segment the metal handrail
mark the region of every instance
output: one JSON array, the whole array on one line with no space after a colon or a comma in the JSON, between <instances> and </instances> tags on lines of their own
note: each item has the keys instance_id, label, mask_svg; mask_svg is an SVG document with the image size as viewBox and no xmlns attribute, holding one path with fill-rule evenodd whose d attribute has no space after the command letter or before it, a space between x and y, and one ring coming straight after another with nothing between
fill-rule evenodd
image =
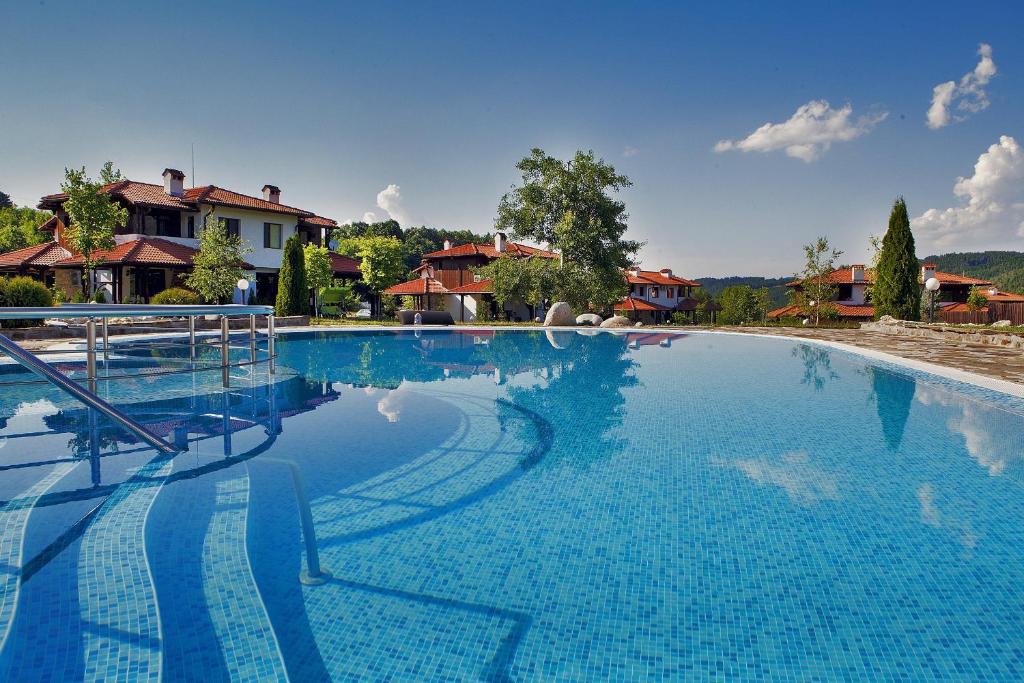
<instances>
[{"instance_id":1,"label":"metal handrail","mask_svg":"<svg viewBox=\"0 0 1024 683\"><path fill-rule=\"evenodd\" d=\"M274 315L274 310L272 306L235 304L225 305L141 305L119 304L64 304L54 307L0 307L0 320L18 319L95 318L140 317L192 317L208 315L226 316L245 315Z\"/></svg>"},{"instance_id":2,"label":"metal handrail","mask_svg":"<svg viewBox=\"0 0 1024 683\"><path fill-rule=\"evenodd\" d=\"M217 315L220 319L220 337L222 384L225 389L230 388L230 368L243 364L248 365L257 363L257 338L256 315L267 315L267 361L270 374L275 374L275 322L273 308L266 306L234 305L215 306L73 304L59 307L16 307L0 308L0 320L60 318L86 318L86 357L88 389L82 387L6 336L0 333L0 349L21 365L124 427L152 446L165 453L177 453L181 449L159 437L97 395L97 318L102 321L102 353L106 362L110 347L107 320L114 317L169 316L187 317L190 359L194 361L196 345L205 345L203 339L197 342L195 320L199 316ZM249 315L249 362L231 364L229 356L231 350L229 316Z\"/></svg>"}]
</instances>

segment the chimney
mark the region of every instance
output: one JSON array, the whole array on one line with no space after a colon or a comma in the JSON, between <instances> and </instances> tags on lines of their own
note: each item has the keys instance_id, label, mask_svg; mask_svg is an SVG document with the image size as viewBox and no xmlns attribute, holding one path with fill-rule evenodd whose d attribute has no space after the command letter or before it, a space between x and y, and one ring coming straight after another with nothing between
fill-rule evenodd
<instances>
[{"instance_id":1,"label":"chimney","mask_svg":"<svg viewBox=\"0 0 1024 683\"><path fill-rule=\"evenodd\" d=\"M936 265L931 263L927 263L922 266L922 283L928 282L926 281L931 278L936 277Z\"/></svg>"},{"instance_id":2,"label":"chimney","mask_svg":"<svg viewBox=\"0 0 1024 683\"><path fill-rule=\"evenodd\" d=\"M276 185L265 184L262 189L264 200L276 204L280 204L280 190Z\"/></svg>"},{"instance_id":3,"label":"chimney","mask_svg":"<svg viewBox=\"0 0 1024 683\"><path fill-rule=\"evenodd\" d=\"M506 249L506 245L507 237L505 233L501 232L496 232L494 238L494 244L495 250L499 253L504 253Z\"/></svg>"},{"instance_id":4,"label":"chimney","mask_svg":"<svg viewBox=\"0 0 1024 683\"><path fill-rule=\"evenodd\" d=\"M667 277L671 278L672 276L672 270L669 268L662 268L660 271L661 274Z\"/></svg>"},{"instance_id":5,"label":"chimney","mask_svg":"<svg viewBox=\"0 0 1024 683\"><path fill-rule=\"evenodd\" d=\"M163 172L164 190L168 195L179 197L183 195L183 187L185 175L181 171L171 168L165 168Z\"/></svg>"},{"instance_id":6,"label":"chimney","mask_svg":"<svg viewBox=\"0 0 1024 683\"><path fill-rule=\"evenodd\" d=\"M629 270L630 274L634 277L639 277L641 272L641 269L639 265L634 265Z\"/></svg>"},{"instance_id":7,"label":"chimney","mask_svg":"<svg viewBox=\"0 0 1024 683\"><path fill-rule=\"evenodd\" d=\"M450 241L450 240L445 239L443 243L443 250L447 250L451 249L452 245Z\"/></svg>"},{"instance_id":8,"label":"chimney","mask_svg":"<svg viewBox=\"0 0 1024 683\"><path fill-rule=\"evenodd\" d=\"M862 264L851 265L851 282L857 283L864 281L865 270L865 266Z\"/></svg>"}]
</instances>

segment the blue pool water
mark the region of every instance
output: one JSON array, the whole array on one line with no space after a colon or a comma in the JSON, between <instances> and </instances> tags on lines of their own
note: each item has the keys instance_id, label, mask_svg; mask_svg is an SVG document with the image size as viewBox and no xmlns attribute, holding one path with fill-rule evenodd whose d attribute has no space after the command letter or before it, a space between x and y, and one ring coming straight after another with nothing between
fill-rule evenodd
<instances>
[{"instance_id":1,"label":"blue pool water","mask_svg":"<svg viewBox=\"0 0 1024 683\"><path fill-rule=\"evenodd\" d=\"M278 376L237 371L230 392L221 392L219 371L108 382L101 388L108 398L167 438L190 442L187 453L165 458L45 385L6 387L0 399L0 680L580 681L585 680L1021 680L1024 676L1024 406L1021 401L792 340L704 334L456 331L295 334L281 340Z\"/></svg>"}]
</instances>

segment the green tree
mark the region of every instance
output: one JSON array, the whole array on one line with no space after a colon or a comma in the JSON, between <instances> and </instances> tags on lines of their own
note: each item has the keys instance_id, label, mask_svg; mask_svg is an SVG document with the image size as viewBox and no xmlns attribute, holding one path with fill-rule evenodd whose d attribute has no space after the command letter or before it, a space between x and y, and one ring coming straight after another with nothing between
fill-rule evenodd
<instances>
[{"instance_id":1,"label":"green tree","mask_svg":"<svg viewBox=\"0 0 1024 683\"><path fill-rule=\"evenodd\" d=\"M319 314L321 291L331 285L333 277L329 253L326 247L318 246L314 244L307 244L304 248L304 255L306 279L307 285L313 290L315 311Z\"/></svg>"},{"instance_id":2,"label":"green tree","mask_svg":"<svg viewBox=\"0 0 1024 683\"><path fill-rule=\"evenodd\" d=\"M712 295L702 287L698 287L693 292L692 297L697 303L695 310L695 318L697 324L706 325L712 324L714 318L715 306L715 301Z\"/></svg>"},{"instance_id":3,"label":"green tree","mask_svg":"<svg viewBox=\"0 0 1024 683\"><path fill-rule=\"evenodd\" d=\"M482 277L492 279L492 287L494 298L503 309L508 303L521 302L536 308L552 297L560 288L560 273L556 262L545 258L499 258L476 271Z\"/></svg>"},{"instance_id":4,"label":"green tree","mask_svg":"<svg viewBox=\"0 0 1024 683\"><path fill-rule=\"evenodd\" d=\"M10 197L6 192L0 191L0 209L13 208L14 204Z\"/></svg>"},{"instance_id":5,"label":"green tree","mask_svg":"<svg viewBox=\"0 0 1024 683\"><path fill-rule=\"evenodd\" d=\"M757 318L756 304L754 291L749 285L733 285L725 288L719 296L719 302L721 309L718 320L725 325L737 325L752 322Z\"/></svg>"},{"instance_id":6,"label":"green tree","mask_svg":"<svg viewBox=\"0 0 1024 683\"><path fill-rule=\"evenodd\" d=\"M977 286L972 286L969 292L966 304L971 311L976 311L988 305L988 300L982 289Z\"/></svg>"},{"instance_id":7,"label":"green tree","mask_svg":"<svg viewBox=\"0 0 1024 683\"><path fill-rule=\"evenodd\" d=\"M112 249L115 245L113 235L114 227L127 223L128 211L112 201L109 195L100 193L102 183L91 180L83 169L66 169L62 190L68 197L64 204L64 209L68 214L70 221L66 233L69 246L82 257L91 297L95 286L94 275L95 261L93 256L95 252Z\"/></svg>"},{"instance_id":8,"label":"green tree","mask_svg":"<svg viewBox=\"0 0 1024 683\"><path fill-rule=\"evenodd\" d=\"M105 185L124 180L124 177L119 169L114 169L112 161L107 161L102 165L100 172L100 182Z\"/></svg>"},{"instance_id":9,"label":"green tree","mask_svg":"<svg viewBox=\"0 0 1024 683\"><path fill-rule=\"evenodd\" d=\"M830 281L829 277L835 269L835 263L842 252L831 247L827 237L822 236L810 244L804 246L805 258L805 265L801 278L802 296L811 307L811 313L815 318L815 324L819 324L821 316L829 317L832 309L828 304L837 297L838 287Z\"/></svg>"},{"instance_id":10,"label":"green tree","mask_svg":"<svg viewBox=\"0 0 1024 683\"><path fill-rule=\"evenodd\" d=\"M52 215L48 212L40 211L27 207L0 208L0 252L6 252L43 243L49 238L37 229L38 227L48 220Z\"/></svg>"},{"instance_id":11,"label":"green tree","mask_svg":"<svg viewBox=\"0 0 1024 683\"><path fill-rule=\"evenodd\" d=\"M381 309L380 294L387 288L402 281L406 273L402 243L397 238L372 235L362 237L339 240L337 252L359 259L363 285L372 296L374 315L379 315Z\"/></svg>"},{"instance_id":12,"label":"green tree","mask_svg":"<svg viewBox=\"0 0 1024 683\"><path fill-rule=\"evenodd\" d=\"M770 289L763 287L753 291L753 310L755 317L763 323L766 321L768 312L773 309L773 302Z\"/></svg>"},{"instance_id":13,"label":"green tree","mask_svg":"<svg viewBox=\"0 0 1024 683\"><path fill-rule=\"evenodd\" d=\"M902 320L919 320L921 295L919 281L919 266L915 251L914 238L911 231L907 209L904 199L900 196L895 202L891 212L887 231L883 238L872 296L876 319L886 314Z\"/></svg>"},{"instance_id":14,"label":"green tree","mask_svg":"<svg viewBox=\"0 0 1024 683\"><path fill-rule=\"evenodd\" d=\"M242 265L244 256L249 250L239 236L229 234L223 221L211 215L206 216L203 229L199 233L199 248L193 259L193 270L185 278L186 284L208 303L221 303L230 299L239 280L243 276Z\"/></svg>"},{"instance_id":15,"label":"green tree","mask_svg":"<svg viewBox=\"0 0 1024 683\"><path fill-rule=\"evenodd\" d=\"M305 258L302 244L298 235L292 235L285 242L281 267L280 271L275 309L278 316L306 315L309 311L309 288L306 277Z\"/></svg>"},{"instance_id":16,"label":"green tree","mask_svg":"<svg viewBox=\"0 0 1024 683\"><path fill-rule=\"evenodd\" d=\"M577 152L572 160L565 162L546 154L540 149L534 149L515 166L521 172L522 184L504 195L499 204L496 228L511 232L513 239L525 238L541 244L548 244L561 253L564 265L574 270L563 284L564 291L570 291L577 300L603 310L622 298L628 290L623 270L632 263L642 243L624 239L627 228L625 204L610 194L631 186L629 178L616 172L613 166L595 158L593 152Z\"/></svg>"}]
</instances>

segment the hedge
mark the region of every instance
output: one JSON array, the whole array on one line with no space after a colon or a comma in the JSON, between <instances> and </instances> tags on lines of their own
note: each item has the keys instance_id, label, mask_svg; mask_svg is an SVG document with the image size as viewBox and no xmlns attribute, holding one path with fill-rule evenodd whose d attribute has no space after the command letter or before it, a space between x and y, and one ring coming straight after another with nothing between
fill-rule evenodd
<instances>
[{"instance_id":1,"label":"hedge","mask_svg":"<svg viewBox=\"0 0 1024 683\"><path fill-rule=\"evenodd\" d=\"M151 297L150 303L156 305L196 305L200 303L199 297L196 293L184 288L173 287L164 290Z\"/></svg>"},{"instance_id":2,"label":"hedge","mask_svg":"<svg viewBox=\"0 0 1024 683\"><path fill-rule=\"evenodd\" d=\"M11 278L0 278L0 307L49 307L53 305L52 293L45 285L27 276L20 276ZM44 324L41 319L35 320L2 320L2 328L38 326Z\"/></svg>"}]
</instances>

